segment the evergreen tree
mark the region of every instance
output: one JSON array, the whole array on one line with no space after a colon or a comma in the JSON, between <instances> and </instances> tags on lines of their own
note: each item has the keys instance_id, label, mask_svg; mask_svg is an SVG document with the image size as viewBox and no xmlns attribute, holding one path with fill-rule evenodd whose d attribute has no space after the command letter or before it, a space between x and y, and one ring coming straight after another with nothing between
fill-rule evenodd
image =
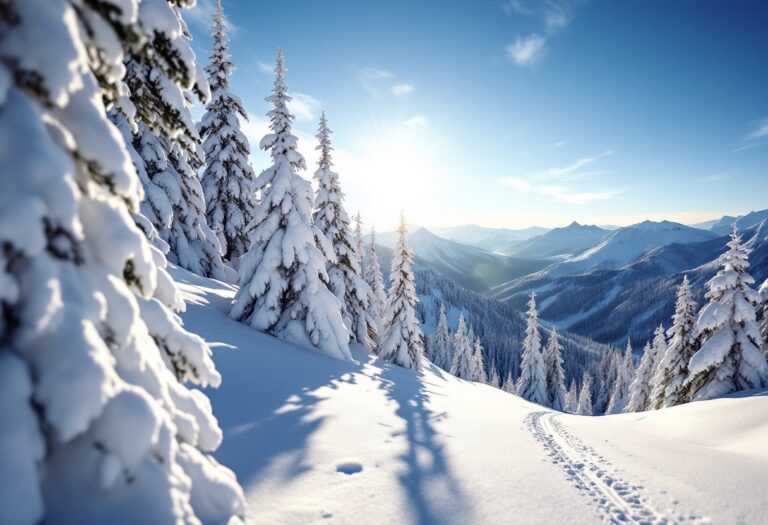
<instances>
[{"instance_id":1,"label":"evergreen tree","mask_svg":"<svg viewBox=\"0 0 768 525\"><path fill-rule=\"evenodd\" d=\"M442 302L439 311L438 321L434 336L432 340L433 356L433 363L437 366L446 371L450 371L453 360L452 343L447 324L445 306Z\"/></svg>"},{"instance_id":2,"label":"evergreen tree","mask_svg":"<svg viewBox=\"0 0 768 525\"><path fill-rule=\"evenodd\" d=\"M473 381L480 383L488 383L488 378L485 369L483 354L483 347L479 337L474 337L474 347L473 358L474 362L473 367L474 377Z\"/></svg>"},{"instance_id":3,"label":"evergreen tree","mask_svg":"<svg viewBox=\"0 0 768 525\"><path fill-rule=\"evenodd\" d=\"M516 394L516 383L513 378L510 371L507 376L502 388L506 392L512 394Z\"/></svg>"},{"instance_id":4,"label":"evergreen tree","mask_svg":"<svg viewBox=\"0 0 768 525\"><path fill-rule=\"evenodd\" d=\"M759 303L758 293L750 286L755 282L748 272L750 249L741 243L741 237L734 231L727 245L729 249L717 260L722 269L707 283L709 290L705 296L709 301L699 313L693 335L698 340L699 348L689 362L689 374L683 385L682 396L689 401L715 398L734 392L768 385L768 365L761 351L761 333L756 321L756 308Z\"/></svg>"},{"instance_id":5,"label":"evergreen tree","mask_svg":"<svg viewBox=\"0 0 768 525\"><path fill-rule=\"evenodd\" d=\"M296 172L306 165L297 148L297 139L291 132L292 116L286 106L290 100L284 78L285 72L282 50L277 52L275 71L276 75L272 95L265 99L274 106L269 113L271 132L261 140L260 148L270 151L273 164L261 173L255 183L262 193L250 231L250 249L241 259L238 271L239 288L230 315L234 319L306 348L316 348L327 355L341 359L351 359L348 343L349 333L342 320L340 302L328 288L329 280L326 265L336 264L333 248L324 234L312 224L313 193L310 183Z\"/></svg>"},{"instance_id":6,"label":"evergreen tree","mask_svg":"<svg viewBox=\"0 0 768 525\"><path fill-rule=\"evenodd\" d=\"M472 381L474 377L474 364L472 342L469 338L463 314L461 314L459 319L457 328L454 334L453 353L453 362L450 373L455 376L467 380Z\"/></svg>"},{"instance_id":7,"label":"evergreen tree","mask_svg":"<svg viewBox=\"0 0 768 525\"><path fill-rule=\"evenodd\" d=\"M652 344L654 357L654 363L651 370L650 383L650 391L647 403L646 409L656 409L655 400L663 395L660 393L662 388L660 383L663 375L660 371L662 365L662 361L667 351L667 342L664 327L660 324L654 332L654 336Z\"/></svg>"},{"instance_id":8,"label":"evergreen tree","mask_svg":"<svg viewBox=\"0 0 768 525\"><path fill-rule=\"evenodd\" d=\"M242 101L230 91L230 76L235 68L229 53L228 30L221 2L218 0L212 26L213 46L206 71L211 93L211 97L198 128L203 144L206 160L206 164L201 181L206 203L206 215L208 224L218 238L225 259L235 261L246 252L249 246L246 230L254 215L254 174L249 162L250 146L246 137L240 129L240 118L248 120Z\"/></svg>"},{"instance_id":9,"label":"evergreen tree","mask_svg":"<svg viewBox=\"0 0 768 525\"><path fill-rule=\"evenodd\" d=\"M670 339L667 349L660 361L656 376L653 381L654 387L652 394L652 408L658 409L664 407L674 406L683 402L679 391L688 374L688 364L691 358L697 350L693 332L695 326L696 304L693 298L688 278L686 275L677 291L676 306L672 325L667 333Z\"/></svg>"},{"instance_id":10,"label":"evergreen tree","mask_svg":"<svg viewBox=\"0 0 768 525\"><path fill-rule=\"evenodd\" d=\"M585 371L582 382L582 385L578 399L577 414L580 415L589 416L593 415L593 411L591 395L591 387L592 379L590 375Z\"/></svg>"},{"instance_id":11,"label":"evergreen tree","mask_svg":"<svg viewBox=\"0 0 768 525\"><path fill-rule=\"evenodd\" d=\"M535 403L546 406L548 405L547 386L546 374L542 352L538 324L538 315L536 310L535 293L531 292L529 299L527 317L526 336L523 343L523 350L520 376L517 382L517 395Z\"/></svg>"},{"instance_id":12,"label":"evergreen tree","mask_svg":"<svg viewBox=\"0 0 768 525\"><path fill-rule=\"evenodd\" d=\"M766 279L760 287L759 290L759 294L762 306L758 307L758 320L760 323L760 328L763 341L763 348L762 348L764 356L768 359L768 279Z\"/></svg>"},{"instance_id":13,"label":"evergreen tree","mask_svg":"<svg viewBox=\"0 0 768 525\"><path fill-rule=\"evenodd\" d=\"M365 280L372 292L369 308L369 313L374 319L376 326L375 343L378 348L381 336L384 332L385 328L384 323L384 317L386 306L386 294L383 282L383 277L375 245L375 231L372 227L371 234L371 240L369 256L365 266L364 275Z\"/></svg>"},{"instance_id":14,"label":"evergreen tree","mask_svg":"<svg viewBox=\"0 0 768 525\"><path fill-rule=\"evenodd\" d=\"M364 244L362 234L362 221L361 216L359 210L355 218L355 251L358 261L359 265L363 266L364 254ZM374 240L372 237L372 242Z\"/></svg>"},{"instance_id":15,"label":"evergreen tree","mask_svg":"<svg viewBox=\"0 0 768 525\"><path fill-rule=\"evenodd\" d=\"M638 412L647 410L651 392L651 382L653 369L655 361L655 357L653 348L650 343L646 343L643 354L636 370L635 378L630 387L629 394L629 399L623 412Z\"/></svg>"},{"instance_id":16,"label":"evergreen tree","mask_svg":"<svg viewBox=\"0 0 768 525\"><path fill-rule=\"evenodd\" d=\"M398 229L399 237L393 256L390 273L390 285L387 303L386 320L387 328L379 350L379 357L386 361L392 362L402 367L420 370L423 353L422 332L415 314L415 309L418 299L415 290L414 275L411 268L412 254L406 243L406 229L404 216L401 216L401 223Z\"/></svg>"},{"instance_id":17,"label":"evergreen tree","mask_svg":"<svg viewBox=\"0 0 768 525\"><path fill-rule=\"evenodd\" d=\"M151 20L144 19L134 3L25 0L2 4L0 19L0 193L0 461L1 523L112 523L117 518L138 523L223 523L244 513L243 495L232 473L211 457L223 438L204 393L184 385L219 386L220 378L203 339L184 330L174 311L185 307L160 250L153 248L134 223L143 191L119 131L106 119L106 110L123 96L124 53L139 43L162 37L168 41L167 53L177 53L171 30L180 23L180 11L158 2ZM180 54L175 69L195 71L191 54Z\"/></svg>"},{"instance_id":18,"label":"evergreen tree","mask_svg":"<svg viewBox=\"0 0 768 525\"><path fill-rule=\"evenodd\" d=\"M353 242L348 215L344 207L344 195L341 189L337 173L332 170L333 163L331 155L332 148L330 138L331 131L328 127L325 112L321 116L317 137L319 144L317 148L320 152L317 170L314 175L317 187L313 218L314 226L320 230L332 245L335 257L335 261L328 264L328 274L331 290L340 301L342 317L346 326L350 329L353 341L363 344L369 350L373 345L377 330L375 318L368 313L374 295L362 276L359 261Z\"/></svg>"},{"instance_id":19,"label":"evergreen tree","mask_svg":"<svg viewBox=\"0 0 768 525\"><path fill-rule=\"evenodd\" d=\"M575 379L572 379L570 386L566 394L565 399L565 411L572 413L576 413L578 409L578 392L576 383Z\"/></svg>"},{"instance_id":20,"label":"evergreen tree","mask_svg":"<svg viewBox=\"0 0 768 525\"><path fill-rule=\"evenodd\" d=\"M563 411L565 407L565 377L563 369L562 348L558 340L557 330L554 326L551 331L546 349L544 355L544 364L546 371L546 378L548 405L556 410Z\"/></svg>"},{"instance_id":21,"label":"evergreen tree","mask_svg":"<svg viewBox=\"0 0 768 525\"><path fill-rule=\"evenodd\" d=\"M491 366L492 370L489 382L487 383L496 388L502 388L501 381L499 376L497 367L493 363Z\"/></svg>"},{"instance_id":22,"label":"evergreen tree","mask_svg":"<svg viewBox=\"0 0 768 525\"><path fill-rule=\"evenodd\" d=\"M623 359L618 363L617 378L615 382L614 388L605 414L615 414L623 412L628 402L630 389L634 378L634 370L632 357L633 351L630 340L628 339L626 348Z\"/></svg>"},{"instance_id":23,"label":"evergreen tree","mask_svg":"<svg viewBox=\"0 0 768 525\"><path fill-rule=\"evenodd\" d=\"M111 116L130 144L132 160L144 189L141 212L152 224L169 248L168 257L170 261L199 275L230 281L233 277L221 258L221 244L207 223L203 190L195 171L203 165L204 155L197 130L193 123L190 107L193 94L203 103L211 96L206 78L199 74L189 42L190 37L176 2L166 1L150 3L143 2L139 11L139 22L151 37L142 47L132 46L126 58L124 80L127 90L111 112ZM164 12L163 17L156 14L160 9Z\"/></svg>"}]
</instances>

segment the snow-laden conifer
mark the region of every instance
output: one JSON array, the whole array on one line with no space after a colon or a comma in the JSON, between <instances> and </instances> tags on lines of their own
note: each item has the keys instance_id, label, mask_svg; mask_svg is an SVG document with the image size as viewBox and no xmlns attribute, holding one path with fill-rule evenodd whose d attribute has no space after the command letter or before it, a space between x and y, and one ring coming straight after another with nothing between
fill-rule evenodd
<instances>
[{"instance_id":1,"label":"snow-laden conifer","mask_svg":"<svg viewBox=\"0 0 768 525\"><path fill-rule=\"evenodd\" d=\"M355 253L356 253L359 265L362 267L364 263L364 245L362 233L362 219L359 210L354 219L355 225ZM372 243L374 240L372 237Z\"/></svg>"},{"instance_id":2,"label":"snow-laden conifer","mask_svg":"<svg viewBox=\"0 0 768 525\"><path fill-rule=\"evenodd\" d=\"M447 323L446 312L444 303L441 303L438 316L438 323L432 341L433 363L442 369L450 372L453 361L453 346Z\"/></svg>"},{"instance_id":3,"label":"snow-laden conifer","mask_svg":"<svg viewBox=\"0 0 768 525\"><path fill-rule=\"evenodd\" d=\"M473 373L474 377L473 381L480 383L488 383L488 377L485 368L482 343L479 337L474 337L473 346Z\"/></svg>"},{"instance_id":4,"label":"snow-laden conifer","mask_svg":"<svg viewBox=\"0 0 768 525\"><path fill-rule=\"evenodd\" d=\"M565 400L565 411L572 413L576 413L578 408L578 391L575 379L572 379L569 389L566 393Z\"/></svg>"},{"instance_id":5,"label":"snow-laden conifer","mask_svg":"<svg viewBox=\"0 0 768 525\"><path fill-rule=\"evenodd\" d=\"M556 328L554 326L550 333L548 342L544 354L544 364L546 372L546 378L548 405L556 410L563 411L565 408L565 377L563 369L562 346L559 342Z\"/></svg>"},{"instance_id":6,"label":"snow-laden conifer","mask_svg":"<svg viewBox=\"0 0 768 525\"><path fill-rule=\"evenodd\" d=\"M748 272L750 249L741 242L741 236L734 230L727 245L728 249L718 260L721 270L707 283L709 290L705 296L709 301L699 313L693 335L700 346L689 362L689 374L683 385L685 399L690 401L715 398L733 392L766 386L768 382L768 365L761 351L761 333L756 321L756 308L759 303L759 295L751 286L755 281Z\"/></svg>"},{"instance_id":7,"label":"snow-laden conifer","mask_svg":"<svg viewBox=\"0 0 768 525\"><path fill-rule=\"evenodd\" d=\"M469 338L463 314L459 317L458 325L453 337L453 361L450 372L453 376L472 381L474 377L474 368L473 349L472 342Z\"/></svg>"},{"instance_id":8,"label":"snow-laden conifer","mask_svg":"<svg viewBox=\"0 0 768 525\"><path fill-rule=\"evenodd\" d=\"M245 134L240 130L240 119L249 120L240 99L230 91L230 77L235 68L229 53L228 29L221 1L218 0L215 13L212 18L212 33L213 45L206 70L211 96L198 128L203 144L206 162L201 181L206 203L206 214L208 225L217 236L225 259L235 262L247 251L249 244L245 228L253 220L254 208L254 174L249 162L250 146Z\"/></svg>"},{"instance_id":9,"label":"snow-laden conifer","mask_svg":"<svg viewBox=\"0 0 768 525\"><path fill-rule=\"evenodd\" d=\"M659 392L661 391L660 381L662 380L662 374L660 372L663 358L667 351L667 341L663 325L660 324L654 331L654 337L652 342L652 346L654 357L654 362L651 370L650 387L650 391L647 403L646 409L656 409L655 399L660 396Z\"/></svg>"},{"instance_id":10,"label":"snow-laden conifer","mask_svg":"<svg viewBox=\"0 0 768 525\"><path fill-rule=\"evenodd\" d=\"M629 398L626 406L623 412L638 412L647 410L651 392L651 382L653 370L656 359L653 348L650 343L646 343L643 354L637 367L634 380L630 386L629 393Z\"/></svg>"},{"instance_id":11,"label":"snow-laden conifer","mask_svg":"<svg viewBox=\"0 0 768 525\"><path fill-rule=\"evenodd\" d=\"M578 398L578 403L576 413L579 415L589 416L593 415L593 409L591 395L591 391L592 377L585 371L582 382L582 386Z\"/></svg>"},{"instance_id":12,"label":"snow-laden conifer","mask_svg":"<svg viewBox=\"0 0 768 525\"><path fill-rule=\"evenodd\" d=\"M262 193L249 229L250 249L241 259L238 271L239 288L230 315L234 319L303 347L316 348L327 355L341 359L352 359L348 346L349 332L342 319L340 302L328 288L329 278L325 266L336 263L333 248L324 234L312 224L313 193L310 182L298 175L298 169L305 169L305 161L297 149L297 139L291 132L292 115L286 106L290 100L285 82L285 70L282 51L277 52L273 94L265 99L274 106L269 113L271 131L261 140L260 147L270 152L273 163L256 178L256 186Z\"/></svg>"},{"instance_id":13,"label":"snow-laden conifer","mask_svg":"<svg viewBox=\"0 0 768 525\"><path fill-rule=\"evenodd\" d=\"M390 285L385 318L387 328L378 352L380 358L406 368L420 370L423 353L422 332L415 311L418 300L415 290L415 281L413 272L411 268L412 255L406 241L406 229L404 216L401 216L401 223L398 229L399 239L394 251L390 272Z\"/></svg>"},{"instance_id":14,"label":"snow-laden conifer","mask_svg":"<svg viewBox=\"0 0 768 525\"><path fill-rule=\"evenodd\" d=\"M764 356L768 359L768 279L766 279L759 288L759 294L761 302L761 306L758 306L758 315L763 342L763 346L762 348Z\"/></svg>"},{"instance_id":15,"label":"snow-laden conifer","mask_svg":"<svg viewBox=\"0 0 768 525\"><path fill-rule=\"evenodd\" d=\"M606 410L606 414L615 414L623 412L629 400L630 388L634 378L634 369L632 356L633 352L630 340L628 339L623 359L618 362L617 376L608 406Z\"/></svg>"},{"instance_id":16,"label":"snow-laden conifer","mask_svg":"<svg viewBox=\"0 0 768 525\"><path fill-rule=\"evenodd\" d=\"M375 343L377 348L385 329L384 318L386 307L386 294L383 282L383 277L375 245L375 231L372 227L371 234L370 252L365 265L364 278L372 293L368 311L375 321L376 325Z\"/></svg>"},{"instance_id":17,"label":"snow-laden conifer","mask_svg":"<svg viewBox=\"0 0 768 525\"><path fill-rule=\"evenodd\" d=\"M181 28L179 9L156 1L151 21L135 2L116 1L86 2L26 0L3 4L0 19L0 251L0 482L0 523L225 523L244 512L243 496L233 474L210 456L223 437L204 394L183 384L217 386L221 381L202 338L185 331L175 311L184 308L161 251L152 247L134 222L142 196L141 185L119 132L106 118L107 106L123 96L124 52L137 42L150 42L162 28ZM178 42L170 38L164 51L177 57L176 69L194 74L193 54L176 54Z\"/></svg>"},{"instance_id":18,"label":"snow-laden conifer","mask_svg":"<svg viewBox=\"0 0 768 525\"><path fill-rule=\"evenodd\" d=\"M696 319L696 303L692 296L689 280L687 274L678 288L673 323L667 333L669 341L666 351L661 358L653 381L654 387L651 400L652 408L658 409L664 407L674 406L683 403L680 390L688 374L688 364L696 349L696 341L693 335Z\"/></svg>"},{"instance_id":19,"label":"snow-laden conifer","mask_svg":"<svg viewBox=\"0 0 768 525\"><path fill-rule=\"evenodd\" d=\"M512 394L516 394L516 383L511 374L509 371L502 387L505 392Z\"/></svg>"},{"instance_id":20,"label":"snow-laden conifer","mask_svg":"<svg viewBox=\"0 0 768 525\"><path fill-rule=\"evenodd\" d=\"M542 353L538 322L538 314L536 310L535 293L531 292L528 304L529 308L527 313L526 336L523 342L523 349L520 374L517 383L517 395L532 402L547 406L548 402L546 373Z\"/></svg>"},{"instance_id":21,"label":"snow-laden conifer","mask_svg":"<svg viewBox=\"0 0 768 525\"><path fill-rule=\"evenodd\" d=\"M491 366L492 370L488 384L497 388L502 388L501 381L498 371L497 367L493 363Z\"/></svg>"},{"instance_id":22,"label":"snow-laden conifer","mask_svg":"<svg viewBox=\"0 0 768 525\"><path fill-rule=\"evenodd\" d=\"M338 175L333 169L331 137L324 111L320 119L317 137L320 154L314 178L316 183L315 208L313 215L314 226L323 234L331 244L335 256L334 261L329 263L327 269L330 289L340 301L342 318L351 333L353 341L361 344L370 350L375 341L377 328L376 320L369 312L373 299L373 292L363 278L359 261L351 231L349 217L344 207L344 195L341 189Z\"/></svg>"}]
</instances>

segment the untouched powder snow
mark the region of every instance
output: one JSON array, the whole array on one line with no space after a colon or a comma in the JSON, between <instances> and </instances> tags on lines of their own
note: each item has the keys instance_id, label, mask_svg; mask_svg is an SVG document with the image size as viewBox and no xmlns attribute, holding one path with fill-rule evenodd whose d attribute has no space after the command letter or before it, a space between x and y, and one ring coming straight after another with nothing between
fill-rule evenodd
<instances>
[{"instance_id":1,"label":"untouched powder snow","mask_svg":"<svg viewBox=\"0 0 768 525\"><path fill-rule=\"evenodd\" d=\"M489 386L461 381L426 363L420 373L386 364L352 345L354 362L339 361L288 344L228 319L226 312L235 291L234 287L173 269L189 306L183 316L186 327L211 342L217 367L224 379L220 388L208 392L225 438L215 457L235 471L246 492L248 524L338 523L342 524L597 523L764 523L768 480L768 393L751 392L735 397L695 403L659 411L594 418L556 413Z\"/></svg>"}]
</instances>

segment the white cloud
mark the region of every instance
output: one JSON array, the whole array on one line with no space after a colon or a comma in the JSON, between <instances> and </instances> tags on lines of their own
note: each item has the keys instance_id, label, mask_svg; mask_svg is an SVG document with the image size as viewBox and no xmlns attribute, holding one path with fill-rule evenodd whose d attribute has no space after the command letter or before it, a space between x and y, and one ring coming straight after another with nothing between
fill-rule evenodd
<instances>
[{"instance_id":1,"label":"white cloud","mask_svg":"<svg viewBox=\"0 0 768 525\"><path fill-rule=\"evenodd\" d=\"M563 202L580 205L590 203L595 201L611 199L622 191L614 189L591 192L585 192L575 191L571 188L563 186L540 186L537 191L542 194Z\"/></svg>"},{"instance_id":2,"label":"white cloud","mask_svg":"<svg viewBox=\"0 0 768 525\"><path fill-rule=\"evenodd\" d=\"M565 143L564 141L559 141L553 144L554 149L555 148L559 148L562 147Z\"/></svg>"},{"instance_id":3,"label":"white cloud","mask_svg":"<svg viewBox=\"0 0 768 525\"><path fill-rule=\"evenodd\" d=\"M532 188L532 184L527 180L523 178L519 177L508 177L501 180L502 184L508 186L517 191L524 192L529 192Z\"/></svg>"},{"instance_id":4,"label":"white cloud","mask_svg":"<svg viewBox=\"0 0 768 525\"><path fill-rule=\"evenodd\" d=\"M509 57L517 64L521 66L528 66L533 65L537 62L544 56L546 39L536 33L525 37L518 36L513 44L508 45L506 50Z\"/></svg>"},{"instance_id":5,"label":"white cloud","mask_svg":"<svg viewBox=\"0 0 768 525\"><path fill-rule=\"evenodd\" d=\"M760 139L768 137L768 117L759 121L753 130L753 131L748 134L746 138L747 140L751 140Z\"/></svg>"},{"instance_id":6,"label":"white cloud","mask_svg":"<svg viewBox=\"0 0 768 525\"><path fill-rule=\"evenodd\" d=\"M260 71L266 75L271 76L274 74L274 65L272 65L259 61L258 63L257 61L257 66Z\"/></svg>"},{"instance_id":7,"label":"white cloud","mask_svg":"<svg viewBox=\"0 0 768 525\"><path fill-rule=\"evenodd\" d=\"M364 80L369 81L374 81L384 79L391 79L394 75L388 71L372 67L365 67L358 70L359 74Z\"/></svg>"},{"instance_id":8,"label":"white cloud","mask_svg":"<svg viewBox=\"0 0 768 525\"><path fill-rule=\"evenodd\" d=\"M409 94L413 92L415 88L411 83L402 83L396 84L391 87L391 91L394 95L398 96L405 95Z\"/></svg>"},{"instance_id":9,"label":"white cloud","mask_svg":"<svg viewBox=\"0 0 768 525\"><path fill-rule=\"evenodd\" d=\"M316 119L321 108L320 102L316 98L306 94L296 92L294 93L289 93L292 99L288 104L288 108L295 116L297 121L311 121Z\"/></svg>"},{"instance_id":10,"label":"white cloud","mask_svg":"<svg viewBox=\"0 0 768 525\"><path fill-rule=\"evenodd\" d=\"M733 174L728 172L724 172L720 173L717 173L702 177L699 180L703 182L717 182L729 179L733 177Z\"/></svg>"},{"instance_id":11,"label":"white cloud","mask_svg":"<svg viewBox=\"0 0 768 525\"><path fill-rule=\"evenodd\" d=\"M424 116L415 116L408 119L405 123L406 126L417 128L423 128L427 127L429 123L428 119Z\"/></svg>"}]
</instances>

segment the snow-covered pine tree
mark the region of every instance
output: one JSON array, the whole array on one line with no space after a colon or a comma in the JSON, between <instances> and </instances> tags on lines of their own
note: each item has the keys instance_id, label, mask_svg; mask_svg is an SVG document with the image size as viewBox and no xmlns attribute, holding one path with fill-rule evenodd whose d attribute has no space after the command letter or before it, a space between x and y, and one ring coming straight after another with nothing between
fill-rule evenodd
<instances>
[{"instance_id":1,"label":"snow-covered pine tree","mask_svg":"<svg viewBox=\"0 0 768 525\"><path fill-rule=\"evenodd\" d=\"M354 220L355 224L355 253L356 253L359 265L362 267L364 263L364 245L362 233L362 219L359 210L356 215ZM373 243L373 237L372 240Z\"/></svg>"},{"instance_id":2,"label":"snow-covered pine tree","mask_svg":"<svg viewBox=\"0 0 768 525\"><path fill-rule=\"evenodd\" d=\"M546 372L546 378L548 405L556 410L563 411L565 406L565 377L563 369L562 347L559 342L556 328L553 326L550 333L548 342L544 354L544 364Z\"/></svg>"},{"instance_id":3,"label":"snow-covered pine tree","mask_svg":"<svg viewBox=\"0 0 768 525\"><path fill-rule=\"evenodd\" d=\"M471 381L474 379L474 365L472 341L469 339L463 314L460 315L456 331L454 332L453 349L453 361L450 372L454 376Z\"/></svg>"},{"instance_id":4,"label":"snow-covered pine tree","mask_svg":"<svg viewBox=\"0 0 768 525\"><path fill-rule=\"evenodd\" d=\"M517 395L537 404L548 406L547 385L546 374L542 352L538 323L538 314L536 310L535 293L531 292L528 304L529 308L527 314L526 336L523 342L523 349L520 376L517 382Z\"/></svg>"},{"instance_id":5,"label":"snow-covered pine tree","mask_svg":"<svg viewBox=\"0 0 768 525\"><path fill-rule=\"evenodd\" d=\"M569 389L566 393L565 400L565 411L572 413L576 413L578 409L578 392L576 383L575 379L572 379Z\"/></svg>"},{"instance_id":6,"label":"snow-covered pine tree","mask_svg":"<svg viewBox=\"0 0 768 525\"><path fill-rule=\"evenodd\" d=\"M447 323L445 307L444 303L441 303L438 316L438 323L432 341L433 363L442 369L450 372L453 361L453 346Z\"/></svg>"},{"instance_id":7,"label":"snow-covered pine tree","mask_svg":"<svg viewBox=\"0 0 768 525\"><path fill-rule=\"evenodd\" d=\"M120 96L124 52L137 42L151 37L150 27L170 27L177 22L177 12L163 2L155 6L153 26L140 23L137 3L119 1L83 2L27 0L2 4L0 20L0 266L0 484L3 490L0 523L46 523L64 520L73 523L224 523L244 510L243 496L233 474L210 456L223 438L205 394L182 384L186 380L201 386L218 386L220 379L204 340L184 330L173 310L184 306L159 250L154 249L133 222L143 191L118 130L107 120L105 103L114 104Z\"/></svg>"},{"instance_id":8,"label":"snow-covered pine tree","mask_svg":"<svg viewBox=\"0 0 768 525\"><path fill-rule=\"evenodd\" d=\"M373 317L376 324L376 338L375 342L377 348L385 329L384 320L384 316L386 308L386 294L383 282L383 277L375 245L375 231L372 226L371 233L370 253L365 265L364 278L372 292L369 308L369 314Z\"/></svg>"},{"instance_id":9,"label":"snow-covered pine tree","mask_svg":"<svg viewBox=\"0 0 768 525\"><path fill-rule=\"evenodd\" d=\"M709 290L705 296L709 301L699 313L693 335L701 345L689 362L689 374L682 387L682 394L687 401L710 399L734 392L768 385L768 365L761 351L761 333L756 321L756 308L759 303L759 295L751 286L755 281L748 272L750 249L741 242L741 236L734 230L727 245L729 249L717 260L722 269L707 283Z\"/></svg>"},{"instance_id":10,"label":"snow-covered pine tree","mask_svg":"<svg viewBox=\"0 0 768 525\"><path fill-rule=\"evenodd\" d=\"M502 389L506 392L512 394L516 394L516 384L510 372L509 372L503 384Z\"/></svg>"},{"instance_id":11,"label":"snow-covered pine tree","mask_svg":"<svg viewBox=\"0 0 768 525\"><path fill-rule=\"evenodd\" d=\"M474 362L473 367L474 377L473 381L484 384L488 383L488 378L485 369L483 354L483 348L482 343L479 337L475 337L473 345L474 346L473 357Z\"/></svg>"},{"instance_id":12,"label":"snow-covered pine tree","mask_svg":"<svg viewBox=\"0 0 768 525\"><path fill-rule=\"evenodd\" d=\"M667 351L667 342L663 325L660 324L655 330L652 344L654 357L654 363L651 371L650 386L650 391L646 409L654 409L658 408L655 403L656 399L662 396L660 382L662 378L663 374L660 373L662 360Z\"/></svg>"},{"instance_id":13,"label":"snow-covered pine tree","mask_svg":"<svg viewBox=\"0 0 768 525\"><path fill-rule=\"evenodd\" d=\"M335 263L333 248L324 234L312 224L313 193L310 183L296 172L305 168L305 161L297 149L297 139L291 132L292 115L286 105L291 100L287 92L283 54L281 49L276 56L275 78L272 95L265 99L274 106L269 113L271 132L261 140L260 148L270 151L273 163L258 176L256 186L262 193L249 231L250 245L248 252L241 258L238 270L239 287L230 315L234 319L306 348L316 348L327 355L341 359L350 360L349 333L342 320L340 302L328 288L329 280L326 265Z\"/></svg>"},{"instance_id":14,"label":"snow-covered pine tree","mask_svg":"<svg viewBox=\"0 0 768 525\"><path fill-rule=\"evenodd\" d=\"M200 145L200 138L191 116L190 106L193 94L203 103L210 96L206 78L199 73L189 41L190 37L177 2L159 0L152 2L141 2L138 13L139 21L149 38L141 45L133 45L126 59L125 76L129 100L119 103L111 115L124 131L127 126L119 124L122 119L137 120L130 146L136 153L132 157L145 192L140 211L154 226L169 247L168 260L202 276L231 281L232 273L221 261L221 246L206 220L204 194L195 170L203 165L204 153Z\"/></svg>"},{"instance_id":15,"label":"snow-covered pine tree","mask_svg":"<svg viewBox=\"0 0 768 525\"><path fill-rule=\"evenodd\" d=\"M678 405L685 401L680 396L680 389L688 374L688 363L697 350L696 341L693 335L696 319L696 303L693 298L687 274L678 288L673 323L667 333L670 339L666 351L661 358L653 381L654 389L651 395L652 408L656 409Z\"/></svg>"},{"instance_id":16,"label":"snow-covered pine tree","mask_svg":"<svg viewBox=\"0 0 768 525\"><path fill-rule=\"evenodd\" d=\"M761 302L761 306L758 307L758 319L760 324L760 328L763 341L763 348L762 348L764 356L768 359L768 279L766 279L759 288L759 294Z\"/></svg>"},{"instance_id":17,"label":"snow-covered pine tree","mask_svg":"<svg viewBox=\"0 0 768 525\"><path fill-rule=\"evenodd\" d=\"M361 344L370 350L375 342L378 327L375 318L368 313L373 300L373 292L363 278L357 252L352 237L349 217L344 207L344 195L341 189L338 175L333 169L331 137L324 111L321 116L317 135L319 155L318 168L314 175L317 188L315 196L314 226L322 232L331 244L335 255L335 261L328 264L327 269L331 290L341 303L341 313L345 324L351 332L352 340Z\"/></svg>"},{"instance_id":18,"label":"snow-covered pine tree","mask_svg":"<svg viewBox=\"0 0 768 525\"><path fill-rule=\"evenodd\" d=\"M592 377L585 371L582 382L582 386L578 398L578 404L576 413L579 415L589 416L593 415L593 411L591 395L591 389Z\"/></svg>"},{"instance_id":19,"label":"snow-covered pine tree","mask_svg":"<svg viewBox=\"0 0 768 525\"><path fill-rule=\"evenodd\" d=\"M606 410L606 414L615 414L623 412L628 402L630 389L634 378L634 370L632 357L633 351L629 338L627 344L623 358L618 365L617 376L614 387L608 406Z\"/></svg>"},{"instance_id":20,"label":"snow-covered pine tree","mask_svg":"<svg viewBox=\"0 0 768 525\"><path fill-rule=\"evenodd\" d=\"M497 367L492 363L491 367L492 369L490 377L488 384L497 388L502 388L501 381L499 376Z\"/></svg>"},{"instance_id":21,"label":"snow-covered pine tree","mask_svg":"<svg viewBox=\"0 0 768 525\"><path fill-rule=\"evenodd\" d=\"M385 318L387 326L378 354L380 358L406 368L420 370L423 353L422 331L415 313L415 309L418 299L415 290L414 275L411 268L412 254L406 243L406 229L404 216L401 214L401 222L398 229L399 237L394 251L390 273L390 285L387 303L387 309Z\"/></svg>"},{"instance_id":22,"label":"snow-covered pine tree","mask_svg":"<svg viewBox=\"0 0 768 525\"><path fill-rule=\"evenodd\" d=\"M240 118L247 121L248 117L240 99L230 91L230 77L235 68L229 53L228 29L221 1L218 0L215 13L212 18L212 33L213 45L206 71L211 93L211 97L198 128L206 158L206 164L201 179L206 205L206 215L208 224L218 238L225 259L234 263L248 250L249 244L245 227L253 220L255 203L254 184L255 176L249 162L250 146L245 134L240 130Z\"/></svg>"},{"instance_id":23,"label":"snow-covered pine tree","mask_svg":"<svg viewBox=\"0 0 768 525\"><path fill-rule=\"evenodd\" d=\"M629 398L624 410L624 412L639 412L647 410L651 392L651 382L653 369L655 361L655 357L653 348L650 343L646 343L643 354L637 367L634 380L630 386L629 393Z\"/></svg>"}]
</instances>

